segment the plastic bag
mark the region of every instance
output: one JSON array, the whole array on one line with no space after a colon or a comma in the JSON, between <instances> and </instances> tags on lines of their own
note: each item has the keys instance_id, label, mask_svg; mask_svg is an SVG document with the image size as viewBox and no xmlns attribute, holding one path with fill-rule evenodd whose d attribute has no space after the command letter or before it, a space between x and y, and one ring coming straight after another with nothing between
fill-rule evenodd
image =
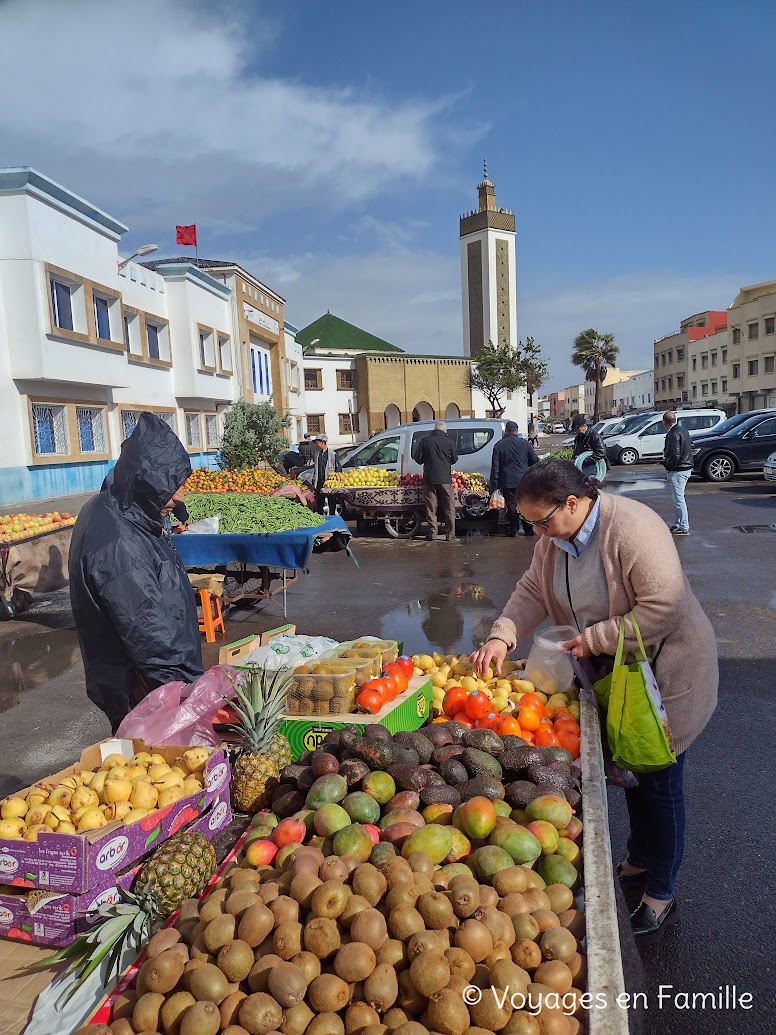
<instances>
[{"instance_id":1,"label":"plastic bag","mask_svg":"<svg viewBox=\"0 0 776 1035\"><path fill-rule=\"evenodd\" d=\"M489 510L495 510L502 509L506 506L504 497L502 493L498 488L491 495L489 500L488 507Z\"/></svg>"},{"instance_id":2,"label":"plastic bag","mask_svg":"<svg viewBox=\"0 0 776 1035\"><path fill-rule=\"evenodd\" d=\"M240 659L240 665L255 664L272 671L282 668L293 668L319 657L336 647L338 641L323 637L317 637L301 635L281 634L265 645L257 648Z\"/></svg>"},{"instance_id":3,"label":"plastic bag","mask_svg":"<svg viewBox=\"0 0 776 1035\"><path fill-rule=\"evenodd\" d=\"M220 519L220 514L215 516L204 518L192 523L188 527L189 534L215 534L219 533Z\"/></svg>"},{"instance_id":4,"label":"plastic bag","mask_svg":"<svg viewBox=\"0 0 776 1035\"><path fill-rule=\"evenodd\" d=\"M577 630L569 626L558 626L549 628L535 635L533 644L526 663L524 678L528 679L543 693L549 696L555 693L561 693L570 688L574 680L574 673L570 662L560 645L579 635Z\"/></svg>"},{"instance_id":5,"label":"plastic bag","mask_svg":"<svg viewBox=\"0 0 776 1035\"><path fill-rule=\"evenodd\" d=\"M125 717L116 733L117 737L141 739L150 745L218 746L222 740L213 729L212 718L222 706L225 699L234 699L234 688L230 677L237 679L238 673L229 666L214 666L190 685L179 681L163 685L152 691Z\"/></svg>"}]
</instances>

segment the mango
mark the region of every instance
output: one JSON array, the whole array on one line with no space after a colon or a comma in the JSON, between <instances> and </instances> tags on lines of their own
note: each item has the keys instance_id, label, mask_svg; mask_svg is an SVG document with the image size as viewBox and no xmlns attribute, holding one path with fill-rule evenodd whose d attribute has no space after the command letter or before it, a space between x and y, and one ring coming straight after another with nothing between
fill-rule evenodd
<instances>
[{"instance_id":1,"label":"mango","mask_svg":"<svg viewBox=\"0 0 776 1035\"><path fill-rule=\"evenodd\" d=\"M487 845L478 849L470 856L469 863L477 879L483 884L490 884L495 873L504 869L511 868L514 864L513 858L504 850L496 846Z\"/></svg>"},{"instance_id":2,"label":"mango","mask_svg":"<svg viewBox=\"0 0 776 1035\"><path fill-rule=\"evenodd\" d=\"M368 861L374 846L369 833L362 824L351 824L340 829L334 834L333 843L334 854L338 856L352 855L364 862Z\"/></svg>"},{"instance_id":3,"label":"mango","mask_svg":"<svg viewBox=\"0 0 776 1035\"><path fill-rule=\"evenodd\" d=\"M439 824L428 824L412 833L406 840L402 847L402 855L406 858L414 851L419 851L427 853L434 864L441 864L451 852L453 845L453 838L452 827Z\"/></svg>"},{"instance_id":4,"label":"mango","mask_svg":"<svg viewBox=\"0 0 776 1035\"><path fill-rule=\"evenodd\" d=\"M450 825L452 821L453 805L438 803L426 807L421 814L426 824L435 823L443 825ZM454 831L454 841L456 835L459 831Z\"/></svg>"},{"instance_id":5,"label":"mango","mask_svg":"<svg viewBox=\"0 0 776 1035\"><path fill-rule=\"evenodd\" d=\"M467 837L459 830L451 827L453 839L452 848L445 860L446 864L456 863L465 858L471 853L471 843Z\"/></svg>"},{"instance_id":6,"label":"mango","mask_svg":"<svg viewBox=\"0 0 776 1035\"><path fill-rule=\"evenodd\" d=\"M500 848L508 854L515 864L530 864L540 856L542 851L540 841L526 828L516 825L497 827L489 837L489 845Z\"/></svg>"},{"instance_id":7,"label":"mango","mask_svg":"<svg viewBox=\"0 0 776 1035\"><path fill-rule=\"evenodd\" d=\"M469 838L478 839L486 839L496 827L496 812L493 803L485 797L473 797L461 805L459 815L459 823L461 831Z\"/></svg>"},{"instance_id":8,"label":"mango","mask_svg":"<svg viewBox=\"0 0 776 1035\"><path fill-rule=\"evenodd\" d=\"M549 794L537 797L527 805L526 810L529 820L543 820L549 822L559 830L566 828L573 815L573 810L570 804L562 796Z\"/></svg>"},{"instance_id":9,"label":"mango","mask_svg":"<svg viewBox=\"0 0 776 1035\"><path fill-rule=\"evenodd\" d=\"M579 847L571 839L564 837L559 837L556 853L564 858L577 868L581 867L582 857Z\"/></svg>"},{"instance_id":10,"label":"mango","mask_svg":"<svg viewBox=\"0 0 776 1035\"><path fill-rule=\"evenodd\" d=\"M306 808L317 810L324 804L341 802L346 796L348 792L348 787L346 779L338 774L327 774L315 780L308 792L305 804Z\"/></svg>"},{"instance_id":11,"label":"mango","mask_svg":"<svg viewBox=\"0 0 776 1035\"><path fill-rule=\"evenodd\" d=\"M396 786L392 777L388 774L384 772L373 772L364 777L362 784L363 791L372 796L381 805L386 805L396 793Z\"/></svg>"},{"instance_id":12,"label":"mango","mask_svg":"<svg viewBox=\"0 0 776 1035\"><path fill-rule=\"evenodd\" d=\"M560 838L558 831L555 826L544 820L537 820L528 823L526 827L536 838L539 842L543 855L548 855L553 854L557 851Z\"/></svg>"},{"instance_id":13,"label":"mango","mask_svg":"<svg viewBox=\"0 0 776 1035\"><path fill-rule=\"evenodd\" d=\"M572 890L578 881L579 875L575 866L561 855L551 854L541 859L536 868L539 875L544 879L547 884L564 884Z\"/></svg>"},{"instance_id":14,"label":"mango","mask_svg":"<svg viewBox=\"0 0 776 1035\"><path fill-rule=\"evenodd\" d=\"M416 811L405 809L397 809L389 812L379 821L378 825L381 830L385 830L389 827L398 823L408 823L420 828L425 825L425 821L420 813Z\"/></svg>"},{"instance_id":15,"label":"mango","mask_svg":"<svg viewBox=\"0 0 776 1035\"><path fill-rule=\"evenodd\" d=\"M348 794L341 804L353 823L374 824L380 820L380 805L372 796L364 792L357 791Z\"/></svg>"},{"instance_id":16,"label":"mango","mask_svg":"<svg viewBox=\"0 0 776 1035\"><path fill-rule=\"evenodd\" d=\"M334 803L328 803L323 805L315 812L314 827L316 833L322 836L332 836L339 830L351 824L351 817L343 807Z\"/></svg>"}]
</instances>

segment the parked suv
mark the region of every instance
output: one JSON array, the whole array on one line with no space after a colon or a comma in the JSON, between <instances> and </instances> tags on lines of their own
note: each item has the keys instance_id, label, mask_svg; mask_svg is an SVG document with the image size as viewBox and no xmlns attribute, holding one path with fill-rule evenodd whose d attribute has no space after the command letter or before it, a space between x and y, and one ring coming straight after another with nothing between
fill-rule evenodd
<instances>
[{"instance_id":1,"label":"parked suv","mask_svg":"<svg viewBox=\"0 0 776 1035\"><path fill-rule=\"evenodd\" d=\"M740 414L719 425L712 434L706 434L698 438L694 445L693 456L694 472L711 481L727 481L738 471L762 471L769 456L776 448L776 410L772 409L746 414Z\"/></svg>"},{"instance_id":2,"label":"parked suv","mask_svg":"<svg viewBox=\"0 0 776 1035\"><path fill-rule=\"evenodd\" d=\"M663 449L666 430L662 422L662 415L652 415L642 426L630 429L627 433L608 437L605 441L608 459L615 464L631 465L644 460L660 460L663 455ZM676 410L678 425L684 427L693 438L708 431L725 420L726 415L721 409Z\"/></svg>"}]
</instances>

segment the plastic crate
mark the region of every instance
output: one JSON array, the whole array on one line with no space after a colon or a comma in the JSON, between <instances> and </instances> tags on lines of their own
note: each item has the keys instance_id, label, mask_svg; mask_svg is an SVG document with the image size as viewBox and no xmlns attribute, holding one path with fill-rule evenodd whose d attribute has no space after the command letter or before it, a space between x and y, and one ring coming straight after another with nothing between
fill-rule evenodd
<instances>
[{"instance_id":1,"label":"plastic crate","mask_svg":"<svg viewBox=\"0 0 776 1035\"><path fill-rule=\"evenodd\" d=\"M375 648L380 650L382 657L382 664L384 665L396 661L399 655L399 646L397 641L393 640L384 640L375 638L363 637L352 642L355 648Z\"/></svg>"},{"instance_id":2,"label":"plastic crate","mask_svg":"<svg viewBox=\"0 0 776 1035\"><path fill-rule=\"evenodd\" d=\"M356 672L353 666L343 668L334 664L327 665L325 659L298 667L288 690L286 712L289 716L343 714L352 710L356 695Z\"/></svg>"}]
</instances>

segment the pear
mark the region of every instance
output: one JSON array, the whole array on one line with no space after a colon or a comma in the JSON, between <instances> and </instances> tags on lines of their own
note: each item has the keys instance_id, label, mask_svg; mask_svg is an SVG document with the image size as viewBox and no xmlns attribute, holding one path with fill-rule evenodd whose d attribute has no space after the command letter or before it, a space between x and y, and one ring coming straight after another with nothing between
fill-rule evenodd
<instances>
[{"instance_id":1,"label":"pear","mask_svg":"<svg viewBox=\"0 0 776 1035\"><path fill-rule=\"evenodd\" d=\"M24 835L24 840L34 842L38 840L38 834L42 833L49 834L53 832L51 828L44 824L39 824L28 827Z\"/></svg>"},{"instance_id":2,"label":"pear","mask_svg":"<svg viewBox=\"0 0 776 1035\"><path fill-rule=\"evenodd\" d=\"M189 776L189 771L183 766L176 765L172 767L172 772L181 776L181 778L185 780L185 778Z\"/></svg>"},{"instance_id":3,"label":"pear","mask_svg":"<svg viewBox=\"0 0 776 1035\"><path fill-rule=\"evenodd\" d=\"M105 783L109 774L105 771L98 771L89 781L88 787L99 796L103 793Z\"/></svg>"},{"instance_id":4,"label":"pear","mask_svg":"<svg viewBox=\"0 0 776 1035\"><path fill-rule=\"evenodd\" d=\"M77 832L75 826L72 822L66 821L60 823L58 827L56 832L62 834L74 834Z\"/></svg>"},{"instance_id":5,"label":"pear","mask_svg":"<svg viewBox=\"0 0 776 1035\"><path fill-rule=\"evenodd\" d=\"M84 807L91 808L95 808L100 804L98 792L93 788L83 786L76 789L73 793L70 805L72 810L75 811Z\"/></svg>"},{"instance_id":6,"label":"pear","mask_svg":"<svg viewBox=\"0 0 776 1035\"><path fill-rule=\"evenodd\" d=\"M52 810L46 814L44 821L44 825L48 827L51 830L55 830L58 828L60 820L56 814Z\"/></svg>"},{"instance_id":7,"label":"pear","mask_svg":"<svg viewBox=\"0 0 776 1035\"><path fill-rule=\"evenodd\" d=\"M139 752L132 757L131 762L134 765L140 765L147 769L151 762L151 755L147 752Z\"/></svg>"},{"instance_id":8,"label":"pear","mask_svg":"<svg viewBox=\"0 0 776 1035\"><path fill-rule=\"evenodd\" d=\"M107 825L107 819L99 808L93 807L85 810L78 821L77 831L81 832L100 828Z\"/></svg>"},{"instance_id":9,"label":"pear","mask_svg":"<svg viewBox=\"0 0 776 1035\"><path fill-rule=\"evenodd\" d=\"M115 778L111 780L110 775L104 786L104 793L105 803L109 805L119 802L128 802L133 788L132 784L129 780Z\"/></svg>"},{"instance_id":10,"label":"pear","mask_svg":"<svg viewBox=\"0 0 776 1035\"><path fill-rule=\"evenodd\" d=\"M148 810L140 808L135 808L124 817L124 825L130 825L144 818L149 814Z\"/></svg>"},{"instance_id":11,"label":"pear","mask_svg":"<svg viewBox=\"0 0 776 1035\"><path fill-rule=\"evenodd\" d=\"M101 769L108 771L115 767L119 766L123 767L127 764L127 760L121 753L112 753L103 760L101 765Z\"/></svg>"},{"instance_id":12,"label":"pear","mask_svg":"<svg viewBox=\"0 0 776 1035\"><path fill-rule=\"evenodd\" d=\"M60 788L66 788L72 791L77 787L83 783L83 780L79 780L74 774L64 778L59 785Z\"/></svg>"},{"instance_id":13,"label":"pear","mask_svg":"<svg viewBox=\"0 0 776 1035\"><path fill-rule=\"evenodd\" d=\"M133 764L127 767L126 766L125 778L131 782L139 778L147 778L146 768L141 765Z\"/></svg>"},{"instance_id":14,"label":"pear","mask_svg":"<svg viewBox=\"0 0 776 1035\"><path fill-rule=\"evenodd\" d=\"M68 807L72 798L73 790L64 786L59 786L52 791L47 800L47 803L52 806L61 806Z\"/></svg>"},{"instance_id":15,"label":"pear","mask_svg":"<svg viewBox=\"0 0 776 1035\"><path fill-rule=\"evenodd\" d=\"M153 753L155 754L151 754L150 759L151 765L160 764L167 764L167 761L164 756L158 753Z\"/></svg>"},{"instance_id":16,"label":"pear","mask_svg":"<svg viewBox=\"0 0 776 1035\"><path fill-rule=\"evenodd\" d=\"M15 839L22 837L26 826L22 818L18 817L0 820L0 838Z\"/></svg>"},{"instance_id":17,"label":"pear","mask_svg":"<svg viewBox=\"0 0 776 1035\"><path fill-rule=\"evenodd\" d=\"M46 803L48 793L44 794L40 789L32 788L25 797L26 802L30 808L40 804Z\"/></svg>"},{"instance_id":18,"label":"pear","mask_svg":"<svg viewBox=\"0 0 776 1035\"><path fill-rule=\"evenodd\" d=\"M161 777L167 773L171 772L171 767L166 762L162 761L161 763L156 763L149 768L147 774L150 780L155 783L161 779Z\"/></svg>"},{"instance_id":19,"label":"pear","mask_svg":"<svg viewBox=\"0 0 776 1035\"><path fill-rule=\"evenodd\" d=\"M147 780L136 780L132 785L132 790L129 800L133 808L137 809L146 810L154 808L158 802L159 793L156 787Z\"/></svg>"},{"instance_id":20,"label":"pear","mask_svg":"<svg viewBox=\"0 0 776 1035\"><path fill-rule=\"evenodd\" d=\"M27 826L39 825L44 823L46 815L50 812L51 806L44 803L40 803L29 810L25 818Z\"/></svg>"},{"instance_id":21,"label":"pear","mask_svg":"<svg viewBox=\"0 0 776 1035\"><path fill-rule=\"evenodd\" d=\"M158 802L159 807L163 808L180 800L186 796L182 786L171 786L160 791Z\"/></svg>"},{"instance_id":22,"label":"pear","mask_svg":"<svg viewBox=\"0 0 776 1035\"><path fill-rule=\"evenodd\" d=\"M190 776L184 781L183 786L184 794L187 796L193 795L199 793L203 788L202 783L194 776Z\"/></svg>"},{"instance_id":23,"label":"pear","mask_svg":"<svg viewBox=\"0 0 776 1035\"><path fill-rule=\"evenodd\" d=\"M200 747L198 748L192 748L183 753L183 760L189 772L194 773L201 771L206 764L210 756L209 749Z\"/></svg>"},{"instance_id":24,"label":"pear","mask_svg":"<svg viewBox=\"0 0 776 1035\"><path fill-rule=\"evenodd\" d=\"M154 781L154 784L159 791L174 786L183 787L184 781L184 777L179 773L172 770L163 775L159 780Z\"/></svg>"},{"instance_id":25,"label":"pear","mask_svg":"<svg viewBox=\"0 0 776 1035\"><path fill-rule=\"evenodd\" d=\"M53 805L50 813L55 816L60 823L64 821L70 821L71 815L69 808L59 805Z\"/></svg>"},{"instance_id":26,"label":"pear","mask_svg":"<svg viewBox=\"0 0 776 1035\"><path fill-rule=\"evenodd\" d=\"M109 823L115 820L123 820L132 810L132 806L129 801L123 800L105 806L103 812Z\"/></svg>"},{"instance_id":27,"label":"pear","mask_svg":"<svg viewBox=\"0 0 776 1035\"><path fill-rule=\"evenodd\" d=\"M123 780L127 779L127 770L126 766L116 766L109 770L106 779L106 783L111 780Z\"/></svg>"},{"instance_id":28,"label":"pear","mask_svg":"<svg viewBox=\"0 0 776 1035\"><path fill-rule=\"evenodd\" d=\"M28 803L21 797L12 796L5 799L0 810L0 814L3 820L19 818L23 817L27 814L29 807Z\"/></svg>"}]
</instances>

